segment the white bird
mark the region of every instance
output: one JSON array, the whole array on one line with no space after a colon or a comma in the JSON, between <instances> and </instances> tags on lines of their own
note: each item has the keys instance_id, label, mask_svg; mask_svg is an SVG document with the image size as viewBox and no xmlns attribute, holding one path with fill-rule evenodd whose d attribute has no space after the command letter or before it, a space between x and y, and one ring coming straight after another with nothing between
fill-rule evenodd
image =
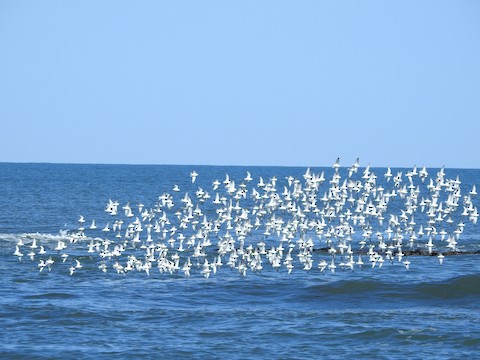
<instances>
[{"instance_id":1,"label":"white bird","mask_svg":"<svg viewBox=\"0 0 480 360\"><path fill-rule=\"evenodd\" d=\"M56 262L52 259L51 255L45 262L45 263L48 268L50 272L51 270L51 266Z\"/></svg>"},{"instance_id":2,"label":"white bird","mask_svg":"<svg viewBox=\"0 0 480 360\"><path fill-rule=\"evenodd\" d=\"M38 265L36 266L39 268L39 272L42 272L43 270L47 265L45 261L46 260L41 259Z\"/></svg>"},{"instance_id":3,"label":"white bird","mask_svg":"<svg viewBox=\"0 0 480 360\"><path fill-rule=\"evenodd\" d=\"M58 240L57 246L56 246L54 250L59 251L61 251L65 249L66 248L66 244L61 240Z\"/></svg>"},{"instance_id":4,"label":"white bird","mask_svg":"<svg viewBox=\"0 0 480 360\"><path fill-rule=\"evenodd\" d=\"M195 181L198 175L199 174L195 171L192 171L190 174L191 179L192 183L192 185Z\"/></svg>"},{"instance_id":5,"label":"white bird","mask_svg":"<svg viewBox=\"0 0 480 360\"><path fill-rule=\"evenodd\" d=\"M113 216L117 215L118 209L118 205L120 204L116 201L113 201L110 199L106 206L105 211L109 213L109 214Z\"/></svg>"},{"instance_id":6,"label":"white bird","mask_svg":"<svg viewBox=\"0 0 480 360\"><path fill-rule=\"evenodd\" d=\"M420 170L418 174L420 179L423 183L424 181L427 177L428 176L428 172L425 166L423 166L421 170Z\"/></svg>"},{"instance_id":7,"label":"white bird","mask_svg":"<svg viewBox=\"0 0 480 360\"><path fill-rule=\"evenodd\" d=\"M356 263L358 265L359 265L360 268L363 269L364 262L363 261L361 255L359 255L358 260Z\"/></svg>"},{"instance_id":8,"label":"white bird","mask_svg":"<svg viewBox=\"0 0 480 360\"><path fill-rule=\"evenodd\" d=\"M334 168L336 172L337 172L340 167L340 158L337 158L337 159L333 165L332 167Z\"/></svg>"},{"instance_id":9,"label":"white bird","mask_svg":"<svg viewBox=\"0 0 480 360\"><path fill-rule=\"evenodd\" d=\"M319 269L322 273L324 272L328 265L326 261L325 260L321 260L318 265Z\"/></svg>"},{"instance_id":10,"label":"white bird","mask_svg":"<svg viewBox=\"0 0 480 360\"><path fill-rule=\"evenodd\" d=\"M442 253L439 253L437 257L439 261L440 265L442 265L445 257Z\"/></svg>"},{"instance_id":11,"label":"white bird","mask_svg":"<svg viewBox=\"0 0 480 360\"><path fill-rule=\"evenodd\" d=\"M110 231L109 222L107 222L107 223L103 229L101 230L104 232L108 232Z\"/></svg>"},{"instance_id":12,"label":"white bird","mask_svg":"<svg viewBox=\"0 0 480 360\"><path fill-rule=\"evenodd\" d=\"M331 262L328 266L328 267L331 271L332 273L336 273L335 272L336 267L334 258L333 256Z\"/></svg>"},{"instance_id":13,"label":"white bird","mask_svg":"<svg viewBox=\"0 0 480 360\"><path fill-rule=\"evenodd\" d=\"M348 176L349 178L352 177L353 174L357 173L359 166L359 158L357 158L354 164L350 167Z\"/></svg>"},{"instance_id":14,"label":"white bird","mask_svg":"<svg viewBox=\"0 0 480 360\"><path fill-rule=\"evenodd\" d=\"M387 171L384 176L385 176L385 177L387 181L387 182L391 179L392 175L392 173L390 167L389 168L388 166Z\"/></svg>"},{"instance_id":15,"label":"white bird","mask_svg":"<svg viewBox=\"0 0 480 360\"><path fill-rule=\"evenodd\" d=\"M31 261L34 261L35 259L35 255L36 255L34 251L32 250L27 254Z\"/></svg>"},{"instance_id":16,"label":"white bird","mask_svg":"<svg viewBox=\"0 0 480 360\"><path fill-rule=\"evenodd\" d=\"M477 195L476 186L475 184L474 184L471 191L468 193L473 197Z\"/></svg>"},{"instance_id":17,"label":"white bird","mask_svg":"<svg viewBox=\"0 0 480 360\"><path fill-rule=\"evenodd\" d=\"M205 278L209 278L211 272L210 265L207 259L205 259L205 262L203 266L203 270L201 272Z\"/></svg>"}]
</instances>

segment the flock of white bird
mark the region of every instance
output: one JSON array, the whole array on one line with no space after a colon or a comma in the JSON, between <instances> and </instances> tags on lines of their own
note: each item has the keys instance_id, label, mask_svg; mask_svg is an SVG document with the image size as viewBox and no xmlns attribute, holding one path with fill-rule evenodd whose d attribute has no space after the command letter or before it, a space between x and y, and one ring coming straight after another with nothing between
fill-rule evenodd
<instances>
[{"instance_id":1,"label":"flock of white bird","mask_svg":"<svg viewBox=\"0 0 480 360\"><path fill-rule=\"evenodd\" d=\"M380 182L369 166L359 171L359 159L342 176L338 159L333 165L333 176L326 180L324 172L317 174L307 169L302 178L286 177L283 189L277 189L277 177L254 180L249 172L242 180L236 181L227 174L222 181L214 180L210 191L197 187L192 194L186 193L179 195L180 189L176 184L171 193L164 192L150 209L139 203L136 207L109 200L105 210L112 218L106 225L97 228L96 222L80 216L77 228L55 244L47 243L41 244L34 238L30 241L18 240L14 254L21 260L27 258L36 264L38 271L51 270L58 263L65 263L71 275L92 268L124 274L135 271L150 275L155 269L161 273L181 273L188 278L194 270L207 278L223 267L237 271L244 276L249 272L260 273L265 266L290 274L295 268L307 271L331 272L369 268L381 268L386 263L399 263L409 270L411 250L437 256L441 265L445 253L457 251L458 240L464 229L465 221L477 222L478 212L473 200L477 194L475 186L469 192L461 193L459 178L448 179L443 168L430 178L426 167L393 174L389 167ZM190 174L193 185L198 175L195 171ZM379 182L391 185L390 189L383 188ZM100 235L95 237L86 235L87 231ZM417 225L416 217L424 221Z\"/></svg>"}]
</instances>

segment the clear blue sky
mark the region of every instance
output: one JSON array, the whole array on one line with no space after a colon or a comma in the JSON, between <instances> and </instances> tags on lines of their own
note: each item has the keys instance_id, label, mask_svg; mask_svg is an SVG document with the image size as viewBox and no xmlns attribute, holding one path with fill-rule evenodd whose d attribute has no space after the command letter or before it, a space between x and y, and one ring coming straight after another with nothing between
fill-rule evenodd
<instances>
[{"instance_id":1,"label":"clear blue sky","mask_svg":"<svg viewBox=\"0 0 480 360\"><path fill-rule=\"evenodd\" d=\"M339 155L343 165L350 165L358 155L362 164L401 166L417 165L480 168L480 1L357 1L126 1L112 0L70 1L0 0L0 161L29 162L256 165L285 165L312 166L331 165Z\"/></svg>"}]
</instances>

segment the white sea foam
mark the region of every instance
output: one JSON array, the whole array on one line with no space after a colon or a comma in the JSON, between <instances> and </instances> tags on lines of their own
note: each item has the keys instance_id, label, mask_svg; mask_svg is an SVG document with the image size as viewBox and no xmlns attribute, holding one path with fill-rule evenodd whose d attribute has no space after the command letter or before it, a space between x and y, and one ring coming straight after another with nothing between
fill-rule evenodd
<instances>
[{"instance_id":1,"label":"white sea foam","mask_svg":"<svg viewBox=\"0 0 480 360\"><path fill-rule=\"evenodd\" d=\"M65 230L60 230L57 234L41 233L35 232L37 233L0 233L0 240L7 242L17 242L21 240L25 243L31 243L35 239L44 243L52 243L60 241L58 240L66 241L70 241L73 239L82 241L91 240L95 238L85 236L80 238L72 234Z\"/></svg>"}]
</instances>

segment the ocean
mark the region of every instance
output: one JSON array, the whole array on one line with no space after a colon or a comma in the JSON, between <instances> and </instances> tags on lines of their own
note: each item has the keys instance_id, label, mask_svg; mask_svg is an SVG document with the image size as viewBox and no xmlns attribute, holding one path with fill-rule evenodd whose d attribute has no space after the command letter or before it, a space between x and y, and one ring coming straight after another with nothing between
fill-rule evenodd
<instances>
[{"instance_id":1,"label":"ocean","mask_svg":"<svg viewBox=\"0 0 480 360\"><path fill-rule=\"evenodd\" d=\"M314 268L307 272L296 263L290 275L283 266L277 272L265 261L263 271L250 271L245 275L225 265L207 279L201 274L202 264L193 264L191 276L187 277L180 271L132 271L124 274L114 271L107 259L108 271L102 271L97 267L103 261L80 249L94 239L105 237L101 229L108 223L113 226L111 215L104 211L110 199L119 203L119 209L128 203L135 209L140 202L147 209L154 207L162 194L170 193L178 204L187 191L193 199L200 186L213 196L204 203L206 217L217 215L209 204L214 198L213 179L223 181L227 174L239 184L249 170L256 185L260 176L266 181L276 176L279 194L287 184L288 175L303 181L306 167L290 167L30 164L0 163L0 281L2 292L0 299L0 359L58 359L153 358L266 359L341 358L370 359L441 358L480 357L480 232L478 226L462 218L460 213L451 216L454 224L464 221L465 226L459 239L456 254L446 255L442 266L436 256L409 255L410 267L408 272L401 262L385 263L382 268L369 266L367 254L363 268L320 271L316 265L317 259L329 256L321 244L316 247ZM13 254L20 239L26 248L34 240L48 249L55 262L49 270L38 271L39 255L32 262L25 253L21 260ZM69 259L63 264L59 252L51 250L61 241L68 242L78 229L80 214L88 226L94 218L99 228L73 244ZM462 195L466 195L480 178L480 170L445 169L446 177L461 180ZM320 197L333 174L333 168L312 168L312 172L325 172L326 182L320 186ZM387 169L371 168L384 188L393 186L382 176ZM75 256L84 265L71 276L69 270ZM255 231L246 241L259 241L264 235ZM427 218L421 214L415 217L418 224L426 222ZM391 211L400 215L400 208L393 201ZM192 185L190 173L195 170L199 176ZM394 174L401 170L404 176L410 169L391 169ZM348 170L342 167L339 171L345 179ZM428 169L431 178L440 169ZM253 202L247 198L244 205L253 207ZM176 184L181 192L171 192Z\"/></svg>"}]
</instances>

